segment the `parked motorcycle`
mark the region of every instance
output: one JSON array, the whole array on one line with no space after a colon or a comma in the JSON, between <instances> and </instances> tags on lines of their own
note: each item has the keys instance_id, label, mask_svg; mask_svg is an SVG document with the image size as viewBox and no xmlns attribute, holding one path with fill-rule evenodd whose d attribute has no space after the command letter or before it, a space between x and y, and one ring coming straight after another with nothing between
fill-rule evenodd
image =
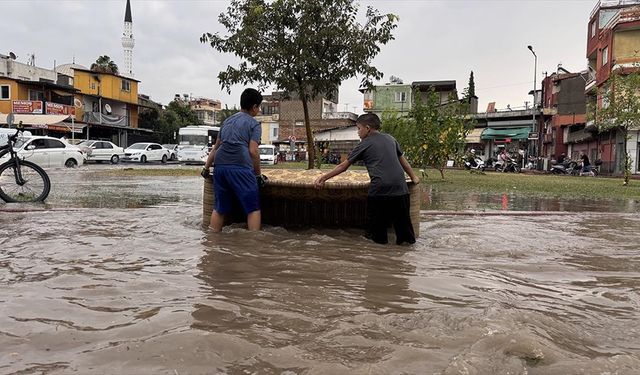
<instances>
[{"instance_id":1,"label":"parked motorcycle","mask_svg":"<svg viewBox=\"0 0 640 375\"><path fill-rule=\"evenodd\" d=\"M465 169L469 170L473 170L480 171L484 172L486 168L484 161L479 157L477 157L477 156L473 159L475 163L472 163L469 159L464 162Z\"/></svg>"},{"instance_id":2,"label":"parked motorcycle","mask_svg":"<svg viewBox=\"0 0 640 375\"><path fill-rule=\"evenodd\" d=\"M579 175L581 169L577 161L570 160L566 160L562 163L552 164L550 170L551 174L564 175Z\"/></svg>"}]
</instances>

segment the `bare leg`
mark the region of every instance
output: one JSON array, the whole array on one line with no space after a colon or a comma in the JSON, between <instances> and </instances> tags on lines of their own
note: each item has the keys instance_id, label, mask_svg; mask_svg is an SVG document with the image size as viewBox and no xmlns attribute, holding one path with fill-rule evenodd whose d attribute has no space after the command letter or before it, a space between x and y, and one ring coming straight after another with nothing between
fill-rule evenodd
<instances>
[{"instance_id":1,"label":"bare leg","mask_svg":"<svg viewBox=\"0 0 640 375\"><path fill-rule=\"evenodd\" d=\"M210 228L215 232L220 232L222 229L224 221L224 215L220 215L215 209L212 212L210 224Z\"/></svg>"},{"instance_id":2,"label":"bare leg","mask_svg":"<svg viewBox=\"0 0 640 375\"><path fill-rule=\"evenodd\" d=\"M261 228L261 210L257 210L252 212L247 215L247 222L248 230L253 231L259 231Z\"/></svg>"}]
</instances>

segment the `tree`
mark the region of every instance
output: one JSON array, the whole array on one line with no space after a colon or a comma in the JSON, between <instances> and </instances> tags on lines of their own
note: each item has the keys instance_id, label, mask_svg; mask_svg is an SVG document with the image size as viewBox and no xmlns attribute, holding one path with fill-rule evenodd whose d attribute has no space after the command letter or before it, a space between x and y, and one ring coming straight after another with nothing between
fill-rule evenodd
<instances>
[{"instance_id":1,"label":"tree","mask_svg":"<svg viewBox=\"0 0 640 375\"><path fill-rule=\"evenodd\" d=\"M98 72L110 73L114 74L118 74L118 67L115 62L111 60L109 56L105 55L101 55L96 61L96 62L91 65L90 70Z\"/></svg>"},{"instance_id":2,"label":"tree","mask_svg":"<svg viewBox=\"0 0 640 375\"><path fill-rule=\"evenodd\" d=\"M195 111L190 108L189 104L182 101L173 100L166 106L166 111L171 111L175 113L177 117L177 121L180 127L190 125L196 125L200 123L200 121Z\"/></svg>"},{"instance_id":3,"label":"tree","mask_svg":"<svg viewBox=\"0 0 640 375\"><path fill-rule=\"evenodd\" d=\"M258 83L260 89L270 84L288 92L297 94L303 106L309 157L308 169L313 168L315 156L312 131L310 123L308 103L321 95L337 92L341 82L357 75L362 76L361 85L371 87L373 79L381 79L383 74L370 63L379 52L381 46L393 39L392 31L396 26L397 16L390 14L382 15L376 10L368 6L364 25L357 22L358 4L351 0L273 0L233 0L226 13L220 14L219 21L227 30L228 35L205 33L200 40L208 43L217 51L234 54L243 60L237 67L229 67L218 74L219 83L230 92L230 86L234 84Z\"/></svg>"},{"instance_id":4,"label":"tree","mask_svg":"<svg viewBox=\"0 0 640 375\"><path fill-rule=\"evenodd\" d=\"M623 148L623 155L622 166L624 170L624 185L628 185L631 174L631 158L627 149L627 143L630 138L630 132L640 130L640 72L635 66L635 71L626 75L624 70L620 69L612 73L606 89L599 92L603 103L602 108L597 109L595 113L595 119L599 131L617 130L621 131L624 139Z\"/></svg>"},{"instance_id":5,"label":"tree","mask_svg":"<svg viewBox=\"0 0 640 375\"><path fill-rule=\"evenodd\" d=\"M468 85L463 91L463 98L468 102L470 102L471 98L475 96L475 88L474 75L472 70L470 74Z\"/></svg>"},{"instance_id":6,"label":"tree","mask_svg":"<svg viewBox=\"0 0 640 375\"><path fill-rule=\"evenodd\" d=\"M441 104L439 96L433 88L427 94L424 103L418 90L414 94L414 105L406 117L399 117L391 113L383 113L383 131L393 135L401 145L407 159L412 166L423 168L432 167L439 171L443 180L447 160L461 161L466 136L470 129L465 119L467 106L452 96L446 104Z\"/></svg>"}]
</instances>

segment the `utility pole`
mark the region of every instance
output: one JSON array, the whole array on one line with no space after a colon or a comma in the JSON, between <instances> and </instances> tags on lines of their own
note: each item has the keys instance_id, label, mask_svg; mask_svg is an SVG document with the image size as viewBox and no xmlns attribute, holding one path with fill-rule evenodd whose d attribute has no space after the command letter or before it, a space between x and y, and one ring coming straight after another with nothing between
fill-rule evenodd
<instances>
[{"instance_id":1,"label":"utility pole","mask_svg":"<svg viewBox=\"0 0 640 375\"><path fill-rule=\"evenodd\" d=\"M526 47L530 50L534 57L534 65L533 86L533 90L532 119L533 129L532 127L533 132L537 134L536 113L536 87L537 65L537 56L532 46L530 45ZM536 157L538 156L537 149L538 141L540 140L536 139L534 141L534 153Z\"/></svg>"}]
</instances>

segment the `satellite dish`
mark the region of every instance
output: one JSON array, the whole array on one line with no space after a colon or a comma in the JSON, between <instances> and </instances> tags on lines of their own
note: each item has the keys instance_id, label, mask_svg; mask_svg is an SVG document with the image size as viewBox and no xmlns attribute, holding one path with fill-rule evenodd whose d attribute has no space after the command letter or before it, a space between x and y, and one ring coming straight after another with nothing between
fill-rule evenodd
<instances>
[{"instance_id":1,"label":"satellite dish","mask_svg":"<svg viewBox=\"0 0 640 375\"><path fill-rule=\"evenodd\" d=\"M74 106L77 108L81 108L82 106L82 101L80 99L76 98L74 100Z\"/></svg>"},{"instance_id":2,"label":"satellite dish","mask_svg":"<svg viewBox=\"0 0 640 375\"><path fill-rule=\"evenodd\" d=\"M17 56L12 52L9 52L9 56L12 60L16 60Z\"/></svg>"},{"instance_id":3,"label":"satellite dish","mask_svg":"<svg viewBox=\"0 0 640 375\"><path fill-rule=\"evenodd\" d=\"M105 104L104 107L105 111L107 114L111 114L112 110L111 106L109 104Z\"/></svg>"}]
</instances>

